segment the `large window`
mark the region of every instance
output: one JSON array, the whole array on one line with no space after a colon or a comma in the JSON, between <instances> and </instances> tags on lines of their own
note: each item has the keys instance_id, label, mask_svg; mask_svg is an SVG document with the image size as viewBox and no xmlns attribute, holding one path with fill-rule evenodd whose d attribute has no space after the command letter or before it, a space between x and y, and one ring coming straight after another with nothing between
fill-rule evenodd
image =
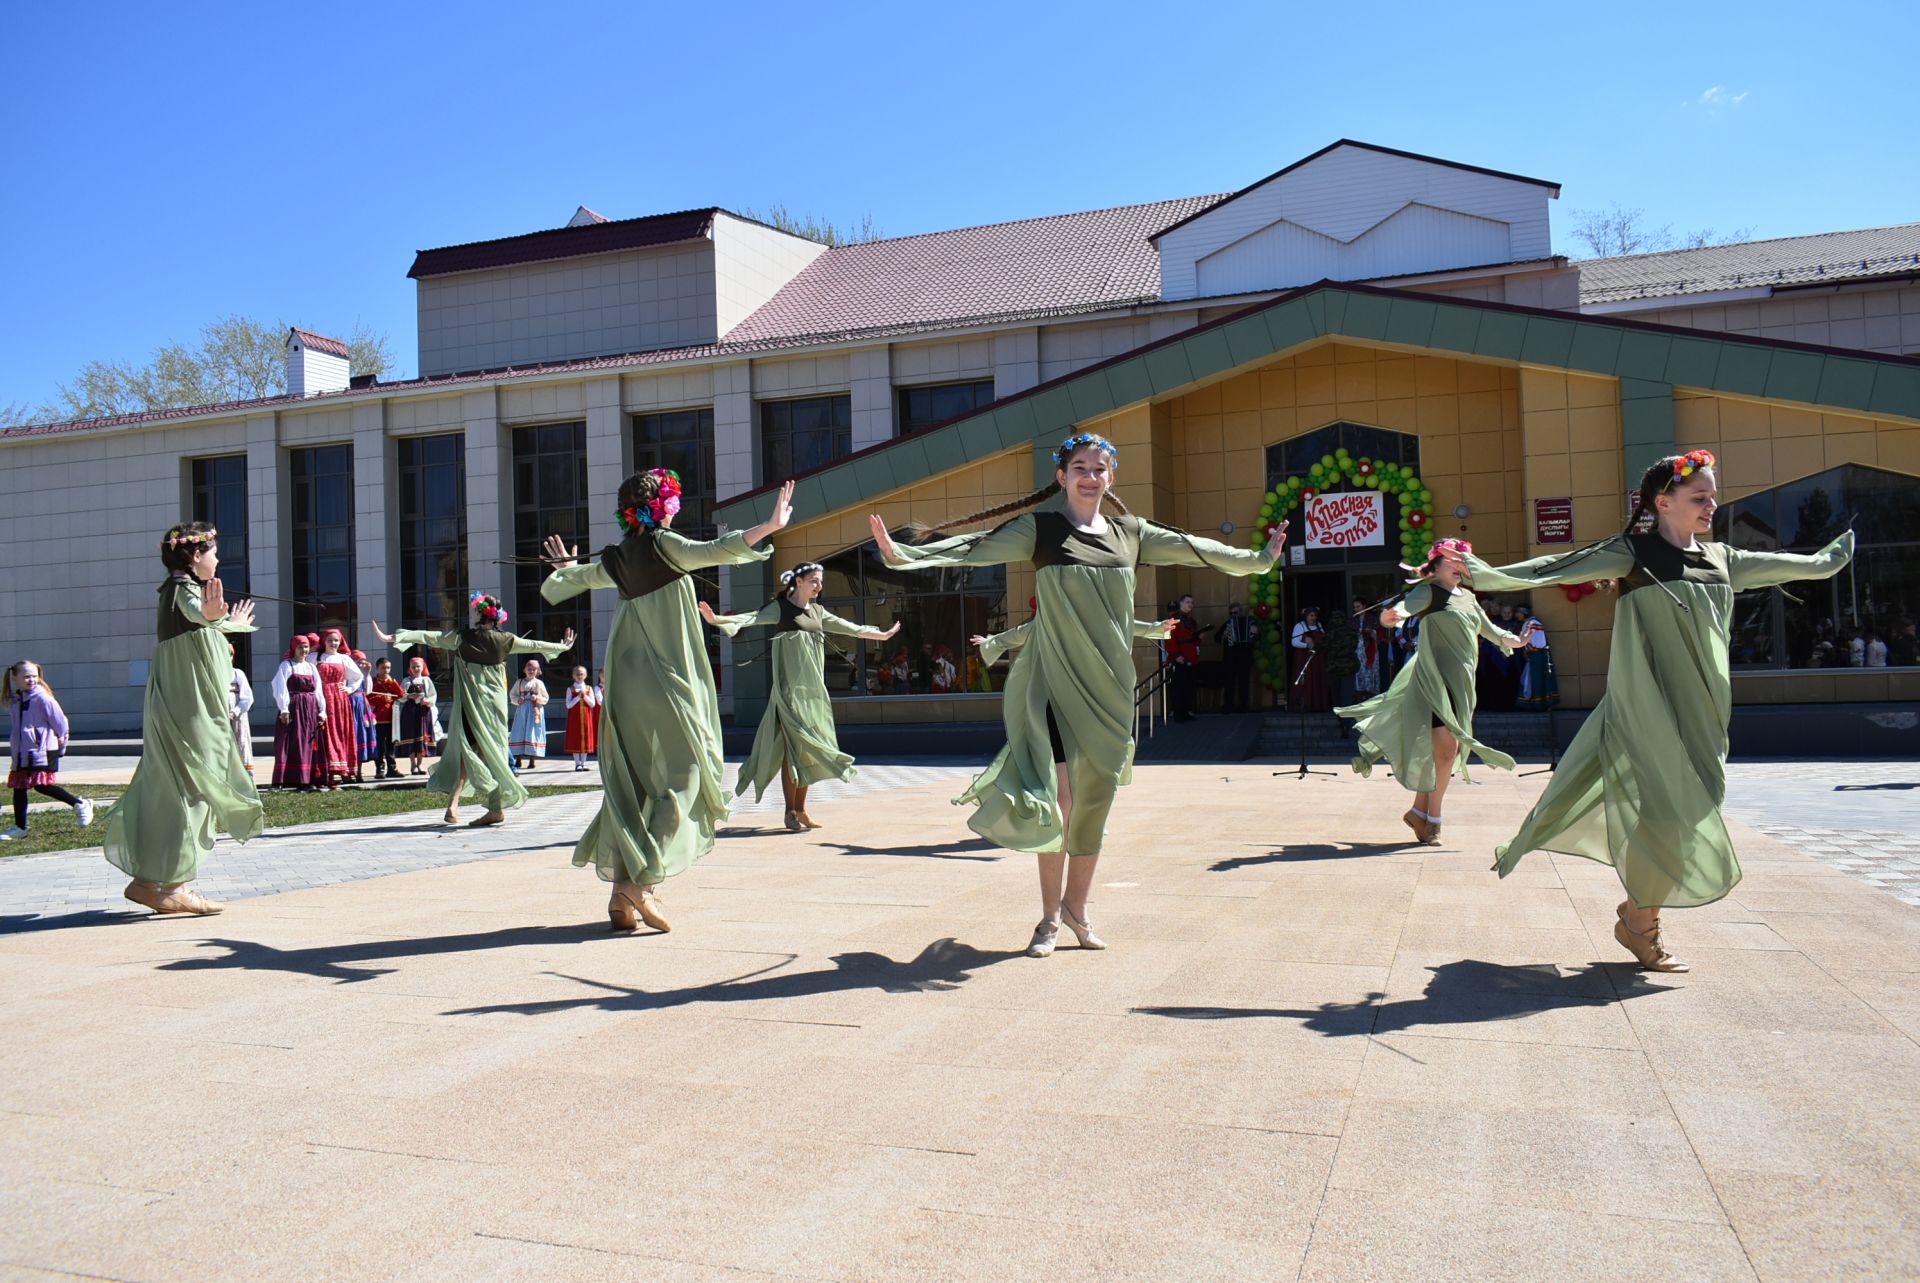
<instances>
[{"instance_id":1,"label":"large window","mask_svg":"<svg viewBox=\"0 0 1920 1283\"><path fill-rule=\"evenodd\" d=\"M632 427L635 471L664 467L678 473L683 487L682 508L672 527L691 538L709 539L716 533L711 519L715 500L713 411L709 408L633 416Z\"/></svg>"},{"instance_id":2,"label":"large window","mask_svg":"<svg viewBox=\"0 0 1920 1283\"><path fill-rule=\"evenodd\" d=\"M994 400L994 381L985 380L898 389L897 434L906 434L970 413Z\"/></svg>"},{"instance_id":3,"label":"large window","mask_svg":"<svg viewBox=\"0 0 1920 1283\"><path fill-rule=\"evenodd\" d=\"M1852 525L1858 543L1852 565L1830 580L1800 582L1739 594L1735 600L1731 660L1736 669L1852 668L1919 665L1915 634L1920 615L1920 478L1849 464L1723 505L1715 517L1715 537L1743 549L1815 552Z\"/></svg>"},{"instance_id":4,"label":"large window","mask_svg":"<svg viewBox=\"0 0 1920 1283\"><path fill-rule=\"evenodd\" d=\"M290 450L292 490L292 566L295 628L309 632L337 626L352 643L356 635L355 537L352 447L337 445Z\"/></svg>"},{"instance_id":5,"label":"large window","mask_svg":"<svg viewBox=\"0 0 1920 1283\"><path fill-rule=\"evenodd\" d=\"M397 443L400 581L401 596L397 611L400 627L430 630L461 628L467 623L468 570L467 521L463 434L401 438ZM451 680L451 658L441 653L429 658L429 666L439 680Z\"/></svg>"},{"instance_id":6,"label":"large window","mask_svg":"<svg viewBox=\"0 0 1920 1283\"><path fill-rule=\"evenodd\" d=\"M230 600L239 600L249 594L250 582L246 479L246 458L243 454L191 460L191 519L210 523L218 530L219 576ZM235 666L247 672L251 665L251 635L234 633L229 639L235 647Z\"/></svg>"},{"instance_id":7,"label":"large window","mask_svg":"<svg viewBox=\"0 0 1920 1283\"><path fill-rule=\"evenodd\" d=\"M851 396L845 395L760 403L762 444L762 484L769 484L816 468L851 453Z\"/></svg>"},{"instance_id":8,"label":"large window","mask_svg":"<svg viewBox=\"0 0 1920 1283\"><path fill-rule=\"evenodd\" d=\"M954 568L927 573L886 567L869 543L826 560L822 605L837 615L882 630L898 619L903 625L901 632L885 643L836 638L827 658L827 685L834 697L874 695L944 695L995 690L994 677L970 659L969 636L1000 631L1007 626L1006 572L1004 567Z\"/></svg>"},{"instance_id":9,"label":"large window","mask_svg":"<svg viewBox=\"0 0 1920 1283\"><path fill-rule=\"evenodd\" d=\"M514 526L514 556L526 562L515 567L511 630L523 636L557 642L569 626L579 634L574 649L559 664L592 663L591 594L583 594L553 606L543 601L539 590L547 570L538 560L545 537L559 534L570 546L580 545L584 557L590 544L590 517L583 421L516 429L512 434Z\"/></svg>"},{"instance_id":10,"label":"large window","mask_svg":"<svg viewBox=\"0 0 1920 1283\"><path fill-rule=\"evenodd\" d=\"M1343 447L1355 458L1406 465L1417 470L1419 465L1419 438L1415 435L1341 421L1266 447L1266 488L1285 484L1289 477L1305 475L1313 464ZM1401 516L1399 501L1390 495L1383 496L1385 528L1388 542L1382 546L1305 550L1303 565L1309 568L1328 568L1351 564L1395 563L1400 559L1396 534ZM1290 534L1290 549L1303 546L1304 524L1296 512Z\"/></svg>"}]
</instances>

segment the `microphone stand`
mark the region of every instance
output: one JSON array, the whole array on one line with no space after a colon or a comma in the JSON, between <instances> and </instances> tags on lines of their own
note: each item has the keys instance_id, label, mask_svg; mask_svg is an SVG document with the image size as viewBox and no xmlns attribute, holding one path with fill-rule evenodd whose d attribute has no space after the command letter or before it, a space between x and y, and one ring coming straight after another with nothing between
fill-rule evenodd
<instances>
[{"instance_id":1,"label":"microphone stand","mask_svg":"<svg viewBox=\"0 0 1920 1283\"><path fill-rule=\"evenodd\" d=\"M1307 763L1306 713L1297 711L1298 726L1299 764L1296 778L1303 779L1310 775L1336 776L1337 772L1310 769ZM1320 648L1309 648L1307 657L1290 686L1290 704L1320 656ZM1290 774L1284 771L1274 771L1273 776Z\"/></svg>"}]
</instances>

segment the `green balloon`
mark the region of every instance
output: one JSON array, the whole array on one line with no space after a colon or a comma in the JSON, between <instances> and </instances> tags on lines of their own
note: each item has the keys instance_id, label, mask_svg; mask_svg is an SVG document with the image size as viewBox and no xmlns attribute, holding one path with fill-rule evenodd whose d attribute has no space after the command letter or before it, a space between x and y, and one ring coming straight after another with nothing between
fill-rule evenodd
<instances>
[{"instance_id":1,"label":"green balloon","mask_svg":"<svg viewBox=\"0 0 1920 1283\"><path fill-rule=\"evenodd\" d=\"M1287 483L1289 490L1298 492L1302 483L1298 476L1289 478Z\"/></svg>"},{"instance_id":2,"label":"green balloon","mask_svg":"<svg viewBox=\"0 0 1920 1283\"><path fill-rule=\"evenodd\" d=\"M1323 466L1331 467L1334 462L1334 457L1331 453L1322 456L1320 461Z\"/></svg>"},{"instance_id":3,"label":"green balloon","mask_svg":"<svg viewBox=\"0 0 1920 1283\"><path fill-rule=\"evenodd\" d=\"M1344 460L1350 457L1350 451L1345 447L1338 447L1335 452L1336 456Z\"/></svg>"},{"instance_id":4,"label":"green balloon","mask_svg":"<svg viewBox=\"0 0 1920 1283\"><path fill-rule=\"evenodd\" d=\"M1264 502L1271 504L1277 501L1278 497L1277 491L1269 489L1264 496Z\"/></svg>"},{"instance_id":5,"label":"green balloon","mask_svg":"<svg viewBox=\"0 0 1920 1283\"><path fill-rule=\"evenodd\" d=\"M1422 504L1430 506L1433 501L1433 495L1430 490L1423 488L1420 494L1420 500Z\"/></svg>"}]
</instances>

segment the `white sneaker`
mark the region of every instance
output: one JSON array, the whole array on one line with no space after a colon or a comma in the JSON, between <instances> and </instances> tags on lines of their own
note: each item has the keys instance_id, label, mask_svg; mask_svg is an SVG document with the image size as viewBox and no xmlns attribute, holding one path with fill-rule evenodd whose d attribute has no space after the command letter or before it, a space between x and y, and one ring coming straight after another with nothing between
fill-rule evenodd
<instances>
[{"instance_id":1,"label":"white sneaker","mask_svg":"<svg viewBox=\"0 0 1920 1283\"><path fill-rule=\"evenodd\" d=\"M11 840L25 838L29 832L24 828L16 825L9 828L5 832L0 832L0 840Z\"/></svg>"},{"instance_id":2,"label":"white sneaker","mask_svg":"<svg viewBox=\"0 0 1920 1283\"><path fill-rule=\"evenodd\" d=\"M76 822L79 827L84 829L90 825L94 812L94 806L91 800L82 798L76 805L74 809Z\"/></svg>"}]
</instances>

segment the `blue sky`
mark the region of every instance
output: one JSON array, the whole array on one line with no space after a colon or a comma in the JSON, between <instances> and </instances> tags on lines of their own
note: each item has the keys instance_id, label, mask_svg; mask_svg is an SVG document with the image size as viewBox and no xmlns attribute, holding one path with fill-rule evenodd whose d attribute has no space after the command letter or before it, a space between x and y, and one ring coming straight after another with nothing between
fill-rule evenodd
<instances>
[{"instance_id":1,"label":"blue sky","mask_svg":"<svg viewBox=\"0 0 1920 1283\"><path fill-rule=\"evenodd\" d=\"M0 402L43 403L89 357L136 359L231 312L341 333L360 320L390 333L402 375L414 371L414 289L405 274L416 249L559 226L582 202L613 218L708 205L786 207L897 234L1233 189L1344 136L1559 181L1554 246L1566 253L1572 212L1612 204L1645 208L1651 222L1776 236L1920 220L1920 172L1911 145L1912 11L1902 4L1724 4L1295 6L1275 3L867 5L449 4L161 5L12 5L0 23L0 101L10 182L0 209L0 268L10 296L0 334Z\"/></svg>"}]
</instances>

